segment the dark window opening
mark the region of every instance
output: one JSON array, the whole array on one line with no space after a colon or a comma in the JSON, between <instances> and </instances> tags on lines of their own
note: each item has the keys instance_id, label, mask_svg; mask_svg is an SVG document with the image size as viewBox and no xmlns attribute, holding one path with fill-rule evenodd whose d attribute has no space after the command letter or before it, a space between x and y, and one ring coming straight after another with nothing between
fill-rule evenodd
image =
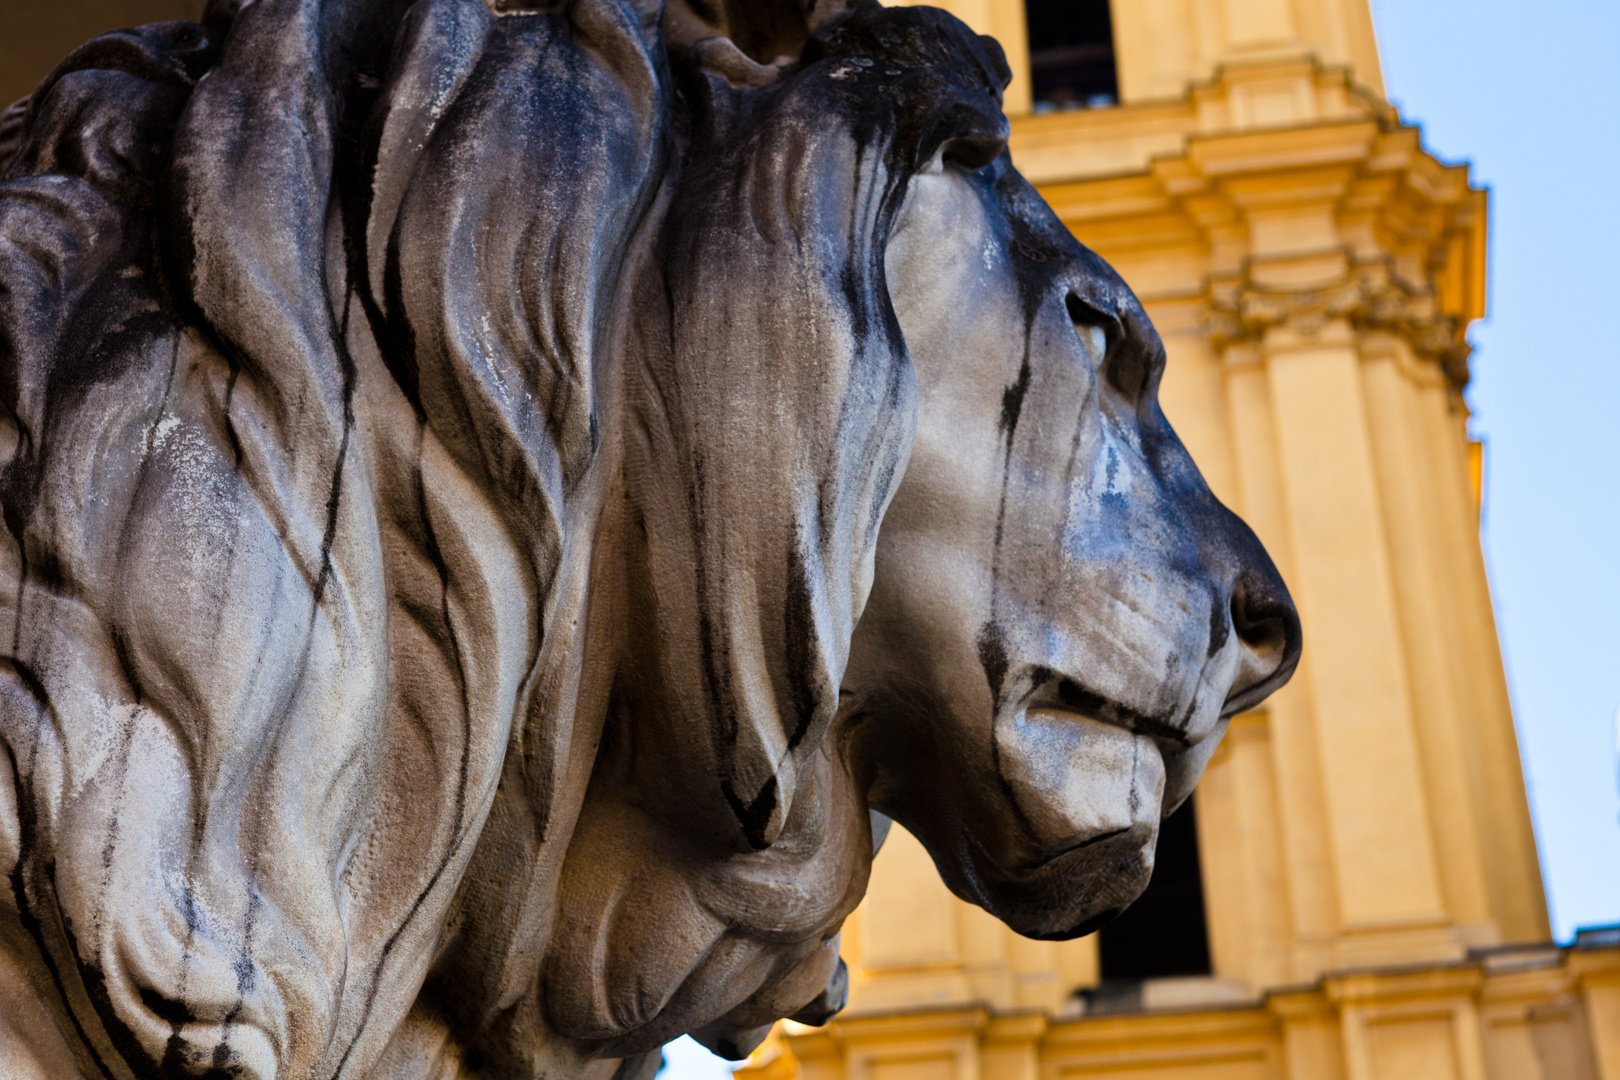
<instances>
[{"instance_id":1,"label":"dark window opening","mask_svg":"<svg viewBox=\"0 0 1620 1080\"><path fill-rule=\"evenodd\" d=\"M1161 824L1153 876L1142 896L1114 921L1099 931L1100 973L1104 982L1211 973L1193 799L1189 800Z\"/></svg>"},{"instance_id":2,"label":"dark window opening","mask_svg":"<svg viewBox=\"0 0 1620 1080\"><path fill-rule=\"evenodd\" d=\"M1059 109L1098 107L1117 103L1118 91L1109 0L1026 0L1033 98L1037 113Z\"/></svg>"}]
</instances>

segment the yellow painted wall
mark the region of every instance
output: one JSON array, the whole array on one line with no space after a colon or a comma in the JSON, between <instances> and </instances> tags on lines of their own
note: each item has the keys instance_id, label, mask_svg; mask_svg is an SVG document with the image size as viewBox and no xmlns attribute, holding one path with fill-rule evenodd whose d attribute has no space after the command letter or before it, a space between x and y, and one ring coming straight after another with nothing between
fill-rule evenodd
<instances>
[{"instance_id":1,"label":"yellow painted wall","mask_svg":"<svg viewBox=\"0 0 1620 1080\"><path fill-rule=\"evenodd\" d=\"M1547 947L1502 953L1471 963L1426 969L1393 969L1328 976L1312 987L1275 991L1256 1001L1205 1008L1151 1008L1109 1015L1067 1017L1034 1010L1008 1011L977 1004L881 1012L850 1010L819 1030L786 1021L738 1075L746 1080L1221 1080L1614 1080L1620 1039L1620 950L1571 953Z\"/></svg>"}]
</instances>

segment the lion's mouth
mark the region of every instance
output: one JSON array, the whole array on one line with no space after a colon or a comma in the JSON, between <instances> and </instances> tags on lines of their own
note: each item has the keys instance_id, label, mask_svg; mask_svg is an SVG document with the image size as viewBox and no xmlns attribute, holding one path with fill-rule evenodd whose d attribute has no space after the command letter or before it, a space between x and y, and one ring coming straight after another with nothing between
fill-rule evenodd
<instances>
[{"instance_id":1,"label":"lion's mouth","mask_svg":"<svg viewBox=\"0 0 1620 1080\"><path fill-rule=\"evenodd\" d=\"M1182 723L1144 713L1087 688L1071 678L1060 678L1057 683L1058 698L1067 711L1081 718L1115 726L1136 733L1184 747L1191 744L1184 719Z\"/></svg>"},{"instance_id":2,"label":"lion's mouth","mask_svg":"<svg viewBox=\"0 0 1620 1080\"><path fill-rule=\"evenodd\" d=\"M1128 711L1096 695L1082 700L1086 708L1030 706L995 726L998 769L1036 853L1026 868L1033 868L1134 831L1156 829L1165 782L1165 736L1128 726ZM1171 747L1185 745L1185 738L1171 740Z\"/></svg>"},{"instance_id":3,"label":"lion's mouth","mask_svg":"<svg viewBox=\"0 0 1620 1080\"><path fill-rule=\"evenodd\" d=\"M1070 845L1048 852L1033 869L1037 870L1079 850L1105 843L1117 837L1123 836L1131 831L1131 827L1127 826L1081 839Z\"/></svg>"}]
</instances>

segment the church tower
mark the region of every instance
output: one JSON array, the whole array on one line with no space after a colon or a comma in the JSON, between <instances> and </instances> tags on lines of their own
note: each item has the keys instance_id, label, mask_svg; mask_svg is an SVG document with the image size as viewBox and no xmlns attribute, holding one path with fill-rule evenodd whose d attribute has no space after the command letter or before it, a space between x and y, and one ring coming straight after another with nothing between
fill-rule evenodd
<instances>
[{"instance_id":1,"label":"church tower","mask_svg":"<svg viewBox=\"0 0 1620 1080\"><path fill-rule=\"evenodd\" d=\"M1013 159L1080 239L1110 261L1139 294L1168 345L1162 405L1217 494L1253 526L1289 581L1305 627L1306 657L1291 684L1256 711L1236 719L1189 805L1165 823L1153 885L1124 917L1094 936L1068 943L1026 941L945 890L921 845L896 827L876 862L869 894L842 934L851 974L850 1008L821 1030L787 1022L740 1075L755 1080L1050 1080L1059 1077L1218 1080L1620 1080L1620 949L1553 947L1478 534L1481 455L1466 433L1467 326L1485 313L1487 206L1464 166L1439 162L1385 99L1368 0L932 0L1004 45L1015 77L1008 94Z\"/></svg>"}]
</instances>

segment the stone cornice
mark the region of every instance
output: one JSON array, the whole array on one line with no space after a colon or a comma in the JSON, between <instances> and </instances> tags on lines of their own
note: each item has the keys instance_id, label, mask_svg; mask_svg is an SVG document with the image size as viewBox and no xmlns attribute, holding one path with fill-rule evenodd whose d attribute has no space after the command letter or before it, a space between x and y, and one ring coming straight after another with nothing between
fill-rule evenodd
<instances>
[{"instance_id":1,"label":"stone cornice","mask_svg":"<svg viewBox=\"0 0 1620 1080\"><path fill-rule=\"evenodd\" d=\"M1467 325L1485 314L1486 192L1472 186L1466 165L1445 164L1423 149L1418 129L1402 124L1392 108L1352 89L1343 73L1305 60L1225 68L1180 103L1127 106L1091 115L1040 117L1014 122L1014 161L1031 170L1053 208L1078 237L1116 265L1149 305L1198 293L1206 297L1208 326L1218 345L1256 339L1277 326L1308 339L1338 320L1360 332L1388 333L1406 343L1417 360L1434 364L1455 389L1467 383ZM1087 166L1125 151L1134 147L1138 167L1101 176ZM1272 96L1269 114L1243 95L1263 85Z\"/></svg>"}]
</instances>

